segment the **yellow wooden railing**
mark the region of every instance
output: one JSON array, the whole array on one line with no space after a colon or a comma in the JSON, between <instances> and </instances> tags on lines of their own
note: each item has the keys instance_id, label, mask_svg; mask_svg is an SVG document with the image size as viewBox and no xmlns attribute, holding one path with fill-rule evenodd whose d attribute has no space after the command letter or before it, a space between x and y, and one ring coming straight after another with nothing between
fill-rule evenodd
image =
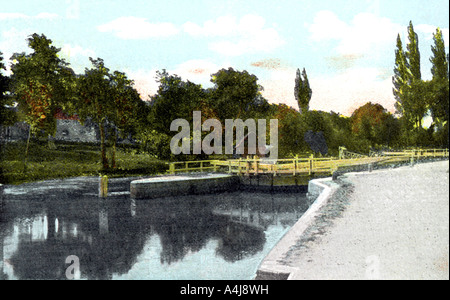
<instances>
[{"instance_id":1,"label":"yellow wooden railing","mask_svg":"<svg viewBox=\"0 0 450 300\"><path fill-rule=\"evenodd\" d=\"M287 175L310 175L318 173L325 174L331 174L340 168L378 163L413 162L424 158L437 157L449 157L449 149L416 149L396 152L383 152L373 153L369 156L351 154L340 152L340 158L331 157L325 158L318 158L313 156L302 158L297 157L288 159L279 159L272 161L268 159L261 159L257 157L225 160L215 160L193 161L175 162L169 163L168 174L174 174L178 172L203 172L207 171L212 172L222 171L235 174L250 175L262 174Z\"/></svg>"},{"instance_id":2,"label":"yellow wooden railing","mask_svg":"<svg viewBox=\"0 0 450 300\"><path fill-rule=\"evenodd\" d=\"M201 171L199 172L208 171L217 171L217 167L216 163L220 161L217 160L204 160L200 161L191 161L177 162L173 162L169 163L169 168L168 173L173 174L177 172L190 172Z\"/></svg>"}]
</instances>

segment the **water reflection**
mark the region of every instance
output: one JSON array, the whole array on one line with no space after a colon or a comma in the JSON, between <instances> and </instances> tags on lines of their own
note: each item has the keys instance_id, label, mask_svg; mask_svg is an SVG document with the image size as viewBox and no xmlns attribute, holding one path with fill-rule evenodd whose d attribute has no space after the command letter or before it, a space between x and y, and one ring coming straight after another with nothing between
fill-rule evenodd
<instances>
[{"instance_id":1,"label":"water reflection","mask_svg":"<svg viewBox=\"0 0 450 300\"><path fill-rule=\"evenodd\" d=\"M81 278L88 279L167 279L176 278L205 279L217 276L231 276L236 279L245 279L250 275L242 273L242 269L255 268L289 226L293 224L308 207L303 194L276 194L237 192L214 195L190 196L150 200L133 200L125 195L105 199L88 195L73 197L35 197L28 199L6 195L0 228L0 279L65 279L66 259L69 255L77 255L80 261ZM219 268L207 269L213 265Z\"/></svg>"}]
</instances>

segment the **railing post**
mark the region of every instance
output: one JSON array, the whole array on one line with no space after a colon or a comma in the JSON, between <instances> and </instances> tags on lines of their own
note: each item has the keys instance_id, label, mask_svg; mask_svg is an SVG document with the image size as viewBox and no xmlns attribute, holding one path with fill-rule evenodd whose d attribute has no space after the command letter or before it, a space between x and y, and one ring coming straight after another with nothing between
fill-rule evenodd
<instances>
[{"instance_id":1,"label":"railing post","mask_svg":"<svg viewBox=\"0 0 450 300\"><path fill-rule=\"evenodd\" d=\"M108 179L107 175L100 175L99 186L99 197L107 197L108 185Z\"/></svg>"},{"instance_id":2,"label":"railing post","mask_svg":"<svg viewBox=\"0 0 450 300\"><path fill-rule=\"evenodd\" d=\"M342 146L340 146L339 149L339 159L343 159L345 154L344 151L345 153L346 148Z\"/></svg>"},{"instance_id":3,"label":"railing post","mask_svg":"<svg viewBox=\"0 0 450 300\"><path fill-rule=\"evenodd\" d=\"M255 157L255 174L258 175L259 171L259 161L260 160L256 159L256 155Z\"/></svg>"},{"instance_id":4,"label":"railing post","mask_svg":"<svg viewBox=\"0 0 450 300\"><path fill-rule=\"evenodd\" d=\"M201 161L200 164L200 172L203 172L203 161Z\"/></svg>"},{"instance_id":5,"label":"railing post","mask_svg":"<svg viewBox=\"0 0 450 300\"><path fill-rule=\"evenodd\" d=\"M315 155L311 154L309 160L309 175L311 175L313 171L313 162L314 156Z\"/></svg>"},{"instance_id":6,"label":"railing post","mask_svg":"<svg viewBox=\"0 0 450 300\"><path fill-rule=\"evenodd\" d=\"M169 163L169 174L175 174L175 164L173 163Z\"/></svg>"},{"instance_id":7,"label":"railing post","mask_svg":"<svg viewBox=\"0 0 450 300\"><path fill-rule=\"evenodd\" d=\"M246 174L249 175L250 169L250 162L247 158L246 165Z\"/></svg>"},{"instance_id":8,"label":"railing post","mask_svg":"<svg viewBox=\"0 0 450 300\"><path fill-rule=\"evenodd\" d=\"M185 162L185 172L189 171L188 170L188 162Z\"/></svg>"},{"instance_id":9,"label":"railing post","mask_svg":"<svg viewBox=\"0 0 450 300\"><path fill-rule=\"evenodd\" d=\"M231 161L230 160L228 161L229 167L228 173L230 173L231 175L232 171Z\"/></svg>"},{"instance_id":10,"label":"railing post","mask_svg":"<svg viewBox=\"0 0 450 300\"><path fill-rule=\"evenodd\" d=\"M0 215L3 211L3 186L4 185L0 184ZM0 250L3 251L3 249ZM1 220L1 215L0 218Z\"/></svg>"},{"instance_id":11,"label":"railing post","mask_svg":"<svg viewBox=\"0 0 450 300\"><path fill-rule=\"evenodd\" d=\"M241 158L239 158L238 165L238 173L240 176L241 172Z\"/></svg>"},{"instance_id":12,"label":"railing post","mask_svg":"<svg viewBox=\"0 0 450 300\"><path fill-rule=\"evenodd\" d=\"M294 159L294 169L293 174L295 177L297 169L298 165L298 155L296 155Z\"/></svg>"}]
</instances>

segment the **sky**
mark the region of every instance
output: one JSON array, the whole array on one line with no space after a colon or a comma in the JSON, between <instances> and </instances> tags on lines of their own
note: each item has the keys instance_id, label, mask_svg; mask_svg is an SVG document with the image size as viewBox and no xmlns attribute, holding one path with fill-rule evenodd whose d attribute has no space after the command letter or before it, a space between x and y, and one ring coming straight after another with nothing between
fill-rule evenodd
<instances>
[{"instance_id":1,"label":"sky","mask_svg":"<svg viewBox=\"0 0 450 300\"><path fill-rule=\"evenodd\" d=\"M122 0L39 0L0 0L0 50L6 60L15 52L29 52L26 39L33 33L44 34L61 50L60 55L66 59L78 74L91 67L89 57L102 58L109 69L125 72L133 81L143 100L157 92L156 71L163 69L207 88L212 86L211 75L221 69L231 67L239 71L245 70L258 77L258 82L264 89L262 94L270 103L284 103L297 109L294 92L296 70L305 68L313 92L309 109L335 112L348 116L357 108L370 101L380 104L393 113L395 100L392 94L392 81L397 33L401 36L404 46L407 41L406 28L411 20L419 38L422 78L431 80L430 61L433 32L439 27L443 32L447 53L449 38L449 3L445 0L360 0L356 1L324 0L317 1L293 0L223 0L219 1L183 0L148 1Z\"/></svg>"}]
</instances>

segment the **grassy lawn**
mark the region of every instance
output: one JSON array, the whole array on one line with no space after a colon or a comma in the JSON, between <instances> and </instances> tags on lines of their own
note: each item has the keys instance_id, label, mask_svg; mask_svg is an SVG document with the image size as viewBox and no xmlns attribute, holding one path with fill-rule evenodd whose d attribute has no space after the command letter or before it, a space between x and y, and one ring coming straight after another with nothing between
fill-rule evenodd
<instances>
[{"instance_id":1,"label":"grassy lawn","mask_svg":"<svg viewBox=\"0 0 450 300\"><path fill-rule=\"evenodd\" d=\"M61 178L83 176L97 176L101 173L116 177L121 176L129 176L150 175L162 173L166 172L167 166L164 161L157 160L146 154L137 154L130 148L118 147L116 153L116 160L117 168L113 170L103 170L100 161L100 146L96 145L76 144L62 144L58 143L53 147L49 147L46 143L32 142L30 145L29 154L26 169L24 169L24 155L26 146L24 142L1 145L0 154L0 183L7 184L17 184L25 182L40 180ZM112 156L108 152L108 159Z\"/></svg>"}]
</instances>

